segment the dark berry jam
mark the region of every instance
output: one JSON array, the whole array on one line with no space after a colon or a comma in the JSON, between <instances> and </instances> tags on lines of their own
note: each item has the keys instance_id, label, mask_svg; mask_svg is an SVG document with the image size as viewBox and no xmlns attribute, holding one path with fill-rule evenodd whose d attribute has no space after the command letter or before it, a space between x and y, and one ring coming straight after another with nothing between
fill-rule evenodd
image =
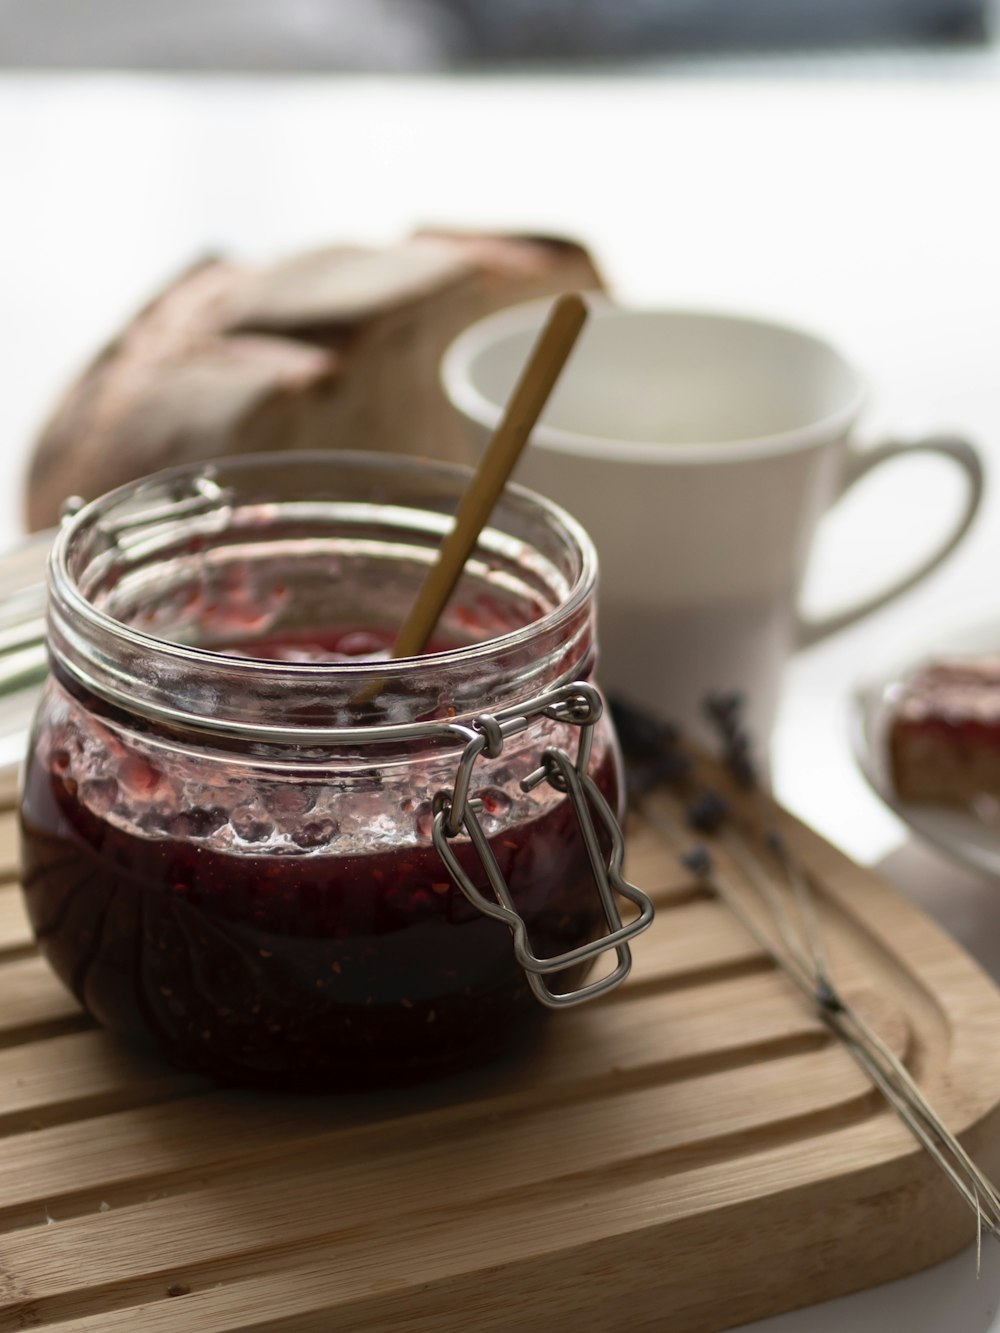
<instances>
[{"instance_id":1,"label":"dark berry jam","mask_svg":"<svg viewBox=\"0 0 1000 1333\"><path fill-rule=\"evenodd\" d=\"M455 887L430 841L430 805L386 794L387 809L405 833L366 841L347 832L357 794L284 776L253 803L236 805L219 778L215 794L193 802L190 783L178 784L153 750L140 753L53 682L27 773L22 807L24 882L29 914L42 949L56 972L99 1023L184 1065L224 1079L283 1087L353 1087L421 1077L479 1061L501 1049L545 1012L530 994L505 926L480 914ZM485 790L483 824L538 955L551 956L597 937L604 920L569 800L547 789L545 799L511 797L502 782ZM611 744L595 750L595 779L613 807L618 795L618 766ZM339 651L328 639L255 646L254 656ZM460 858L479 887L488 894L485 876L464 836L457 844ZM559 990L579 984L584 968L548 979ZM365 800L378 803L380 776L374 771ZM363 635L354 641L359 651L379 651Z\"/></svg>"},{"instance_id":2,"label":"dark berry jam","mask_svg":"<svg viewBox=\"0 0 1000 1333\"><path fill-rule=\"evenodd\" d=\"M431 839L436 799L469 775L479 821L538 956L558 956L609 933L575 813L559 782L529 782L548 751L591 747L590 770L612 807L618 806L619 766L613 730L589 684L596 660L596 554L583 531L540 497L513 488L502 493L437 623L435 642L419 656L386 662L388 645L411 609L469 484L469 471L421 459L334 451L229 458L170 469L99 498L60 525L49 564L47 633L51 672L36 715L23 788L23 878L30 917L50 964L97 1021L209 1076L273 1087L349 1087L405 1081L476 1063L530 1032L547 1009L527 985L508 928L477 910L453 883ZM478 892L489 901L487 876L464 832L450 844ZM580 988L584 969L546 975L547 985L566 994ZM601 962L615 984L627 969ZM645 909L628 929L649 924ZM470 731L477 715L495 719Z\"/></svg>"}]
</instances>

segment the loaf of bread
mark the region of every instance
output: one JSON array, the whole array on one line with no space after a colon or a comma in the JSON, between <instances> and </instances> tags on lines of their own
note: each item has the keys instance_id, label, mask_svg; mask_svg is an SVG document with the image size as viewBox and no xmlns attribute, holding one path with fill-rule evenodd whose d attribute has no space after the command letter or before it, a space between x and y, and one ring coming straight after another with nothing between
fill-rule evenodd
<instances>
[{"instance_id":1,"label":"loaf of bread","mask_svg":"<svg viewBox=\"0 0 1000 1333\"><path fill-rule=\"evenodd\" d=\"M259 268L213 258L190 267L150 302L69 387L37 441L27 474L26 519L31 530L53 525L67 495L92 496L171 464L229 454L278 449L344 448L386 450L456 460L469 458L463 429L439 386L438 365L449 342L468 324L500 307L569 290L601 287L600 277L585 250L572 242L550 238L426 232L386 249L336 246Z\"/></svg>"}]
</instances>

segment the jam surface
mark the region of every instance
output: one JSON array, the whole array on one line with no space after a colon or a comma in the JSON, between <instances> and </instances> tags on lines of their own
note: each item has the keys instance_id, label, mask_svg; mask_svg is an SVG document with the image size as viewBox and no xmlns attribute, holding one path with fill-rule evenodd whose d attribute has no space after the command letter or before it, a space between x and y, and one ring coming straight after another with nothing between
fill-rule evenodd
<instances>
[{"instance_id":1,"label":"jam surface","mask_svg":"<svg viewBox=\"0 0 1000 1333\"><path fill-rule=\"evenodd\" d=\"M393 817L404 822L408 836L364 844L338 835L337 791L287 779L269 798L283 801L293 835L266 850L266 821L245 813L243 827L225 803L181 806L148 828L124 824L118 816L129 782L142 784L141 760L119 752L114 771L84 782L70 755L92 746L87 712L74 704L42 720L27 773L22 809L25 891L29 914L42 949L59 976L101 1024L184 1065L224 1079L281 1087L355 1087L422 1077L489 1058L543 1014L514 958L510 933L502 924L481 915L451 881L431 841L428 805L393 801ZM487 787L483 826L539 956L552 956L594 938L605 925L574 812L565 797L507 810L503 790ZM236 648L238 653L295 662L381 653L384 644L363 630ZM596 749L594 777L613 807L618 795L617 759L609 744ZM464 836L455 843L461 863L487 895L486 876ZM585 968L548 978L555 990L578 985Z\"/></svg>"},{"instance_id":2,"label":"jam surface","mask_svg":"<svg viewBox=\"0 0 1000 1333\"><path fill-rule=\"evenodd\" d=\"M303 631L293 634L285 632L278 638L256 638L245 643L228 644L216 650L230 655L277 662L326 664L388 660L395 635L387 629L358 626L326 631ZM427 655L466 646L437 634L427 645L424 651Z\"/></svg>"}]
</instances>

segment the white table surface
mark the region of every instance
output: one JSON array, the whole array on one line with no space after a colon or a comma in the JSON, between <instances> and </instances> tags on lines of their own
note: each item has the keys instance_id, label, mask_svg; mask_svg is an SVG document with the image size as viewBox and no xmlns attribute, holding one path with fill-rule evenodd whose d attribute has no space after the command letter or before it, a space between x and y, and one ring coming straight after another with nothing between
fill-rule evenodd
<instances>
[{"instance_id":1,"label":"white table surface","mask_svg":"<svg viewBox=\"0 0 1000 1333\"><path fill-rule=\"evenodd\" d=\"M206 248L260 257L334 239L387 240L420 223L564 231L590 244L618 296L638 303L693 304L764 312L822 329L869 371L873 392L868 432L959 428L979 443L989 465L1000 456L1000 202L997 180L1000 87L995 56L956 56L940 59L804 61L747 71L695 65L667 77L655 70L597 78L362 80L0 75L0 541L18 532L20 477L29 441L55 391L80 362L158 283ZM1000 887L962 872L914 841L868 790L852 765L843 725L850 682L874 659L945 630L949 622L1000 615L1000 500L989 483L984 513L961 551L923 585L885 612L794 659L772 748L779 798L859 860L878 865L960 939L1000 980ZM947 521L960 492L941 464L916 461L876 480L822 534L808 591L811 602L827 604L892 571ZM1000 1333L1000 1253L988 1245L979 1282L971 1252L901 1283L753 1325L757 1333L903 1333Z\"/></svg>"}]
</instances>

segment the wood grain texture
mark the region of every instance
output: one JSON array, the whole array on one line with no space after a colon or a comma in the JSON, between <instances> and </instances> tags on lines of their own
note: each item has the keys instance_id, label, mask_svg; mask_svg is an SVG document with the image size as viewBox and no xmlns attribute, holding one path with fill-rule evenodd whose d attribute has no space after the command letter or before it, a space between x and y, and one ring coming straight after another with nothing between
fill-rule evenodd
<instances>
[{"instance_id":1,"label":"wood grain texture","mask_svg":"<svg viewBox=\"0 0 1000 1333\"><path fill-rule=\"evenodd\" d=\"M12 810L0 810L0 884L16 881L19 858L19 839L16 815Z\"/></svg>"},{"instance_id":2,"label":"wood grain texture","mask_svg":"<svg viewBox=\"0 0 1000 1333\"><path fill-rule=\"evenodd\" d=\"M0 1329L51 1328L66 1333L321 1333L372 1330L499 1333L534 1327L703 1333L896 1277L942 1258L970 1240L974 1224L964 1205L797 993L724 908L690 881L652 815L674 810L665 794L646 821L630 821L628 871L658 902L655 926L636 943L634 976L608 1000L552 1017L533 1048L486 1069L405 1092L336 1098L263 1096L219 1088L119 1046L93 1027L32 951L15 887L0 887ZM957 947L897 894L782 814L774 816L819 883L823 918L841 985L912 1069L938 1109L991 1172L1000 1167L1000 992Z\"/></svg>"}]
</instances>

